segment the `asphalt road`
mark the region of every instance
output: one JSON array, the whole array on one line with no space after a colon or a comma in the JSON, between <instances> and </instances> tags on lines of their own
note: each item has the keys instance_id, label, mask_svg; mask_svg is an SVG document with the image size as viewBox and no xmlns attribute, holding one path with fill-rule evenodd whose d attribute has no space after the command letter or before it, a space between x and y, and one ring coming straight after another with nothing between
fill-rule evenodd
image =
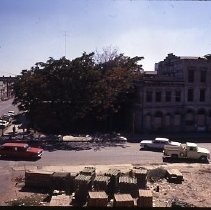
<instances>
[{"instance_id":1,"label":"asphalt road","mask_svg":"<svg viewBox=\"0 0 211 210\"><path fill-rule=\"evenodd\" d=\"M17 106L12 105L12 103L13 99L10 99L6 101L0 101L0 115L1 117L4 113L5 114L10 110L12 110L16 112L14 113L18 113L18 109Z\"/></svg>"},{"instance_id":2,"label":"asphalt road","mask_svg":"<svg viewBox=\"0 0 211 210\"><path fill-rule=\"evenodd\" d=\"M36 161L18 161L0 160L0 168L5 168L21 166L41 166L72 165L92 165L115 164L139 164L158 163L162 163L162 152L146 151L139 149L139 143L127 143L121 144L115 146L107 147L103 147L96 149L82 150L76 151L78 150L58 150L50 152L45 150L41 159ZM211 151L211 143L199 143L198 145L206 148Z\"/></svg>"}]
</instances>

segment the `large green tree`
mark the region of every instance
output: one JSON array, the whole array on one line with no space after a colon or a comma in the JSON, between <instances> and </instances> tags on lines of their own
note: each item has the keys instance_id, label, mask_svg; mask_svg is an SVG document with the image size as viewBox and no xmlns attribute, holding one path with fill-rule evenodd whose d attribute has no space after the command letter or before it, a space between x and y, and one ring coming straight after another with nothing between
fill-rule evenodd
<instances>
[{"instance_id":1,"label":"large green tree","mask_svg":"<svg viewBox=\"0 0 211 210\"><path fill-rule=\"evenodd\" d=\"M137 57L130 58L121 54L117 54L106 60L97 62L93 53L88 54L84 52L81 57L76 58L70 61L64 57L58 60L51 58L45 63L41 62L36 63L30 70L24 70L14 85L14 96L15 94L14 104L18 104L21 110L27 111L30 122L32 127L50 132L54 131L59 132L70 129L74 130L77 128L84 129L103 128L108 129L108 123L110 121L109 128L112 128L112 121L113 117L116 113L120 113L125 105L131 104L131 97L134 92L135 82L141 75L141 65L137 63L143 58ZM105 56L102 53L101 57Z\"/></svg>"}]
</instances>

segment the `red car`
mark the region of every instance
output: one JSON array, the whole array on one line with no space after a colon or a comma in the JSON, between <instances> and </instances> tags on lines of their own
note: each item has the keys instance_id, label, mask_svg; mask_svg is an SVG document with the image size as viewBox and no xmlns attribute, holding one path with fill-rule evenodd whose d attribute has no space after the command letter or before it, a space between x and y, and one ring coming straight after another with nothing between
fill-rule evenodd
<instances>
[{"instance_id":1,"label":"red car","mask_svg":"<svg viewBox=\"0 0 211 210\"><path fill-rule=\"evenodd\" d=\"M0 148L0 156L2 157L13 158L30 159L36 159L41 158L41 157L43 153L43 149L39 148L31 147L27 144L25 143L4 143Z\"/></svg>"}]
</instances>

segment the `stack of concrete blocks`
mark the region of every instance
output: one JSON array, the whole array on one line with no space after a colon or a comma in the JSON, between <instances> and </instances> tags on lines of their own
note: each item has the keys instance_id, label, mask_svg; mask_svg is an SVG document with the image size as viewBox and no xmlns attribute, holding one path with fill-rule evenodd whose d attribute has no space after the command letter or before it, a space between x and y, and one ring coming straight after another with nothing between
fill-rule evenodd
<instances>
[{"instance_id":1,"label":"stack of concrete blocks","mask_svg":"<svg viewBox=\"0 0 211 210\"><path fill-rule=\"evenodd\" d=\"M60 195L53 195L51 198L51 202L50 200L49 206L70 206L72 201L72 198L71 197L67 195L62 194Z\"/></svg>"},{"instance_id":2,"label":"stack of concrete blocks","mask_svg":"<svg viewBox=\"0 0 211 210\"><path fill-rule=\"evenodd\" d=\"M93 183L93 187L94 191L106 191L104 192L109 193L110 181L110 177L102 175L97 175L94 180Z\"/></svg>"},{"instance_id":3,"label":"stack of concrete blocks","mask_svg":"<svg viewBox=\"0 0 211 210\"><path fill-rule=\"evenodd\" d=\"M137 202L137 206L140 207L153 207L153 198L151 190L146 190L140 189L139 192L139 196Z\"/></svg>"},{"instance_id":4,"label":"stack of concrete blocks","mask_svg":"<svg viewBox=\"0 0 211 210\"><path fill-rule=\"evenodd\" d=\"M70 177L69 188L70 192L74 192L75 191L75 187L76 183L75 185L75 179L78 175L80 173L74 172L70 172Z\"/></svg>"},{"instance_id":5,"label":"stack of concrete blocks","mask_svg":"<svg viewBox=\"0 0 211 210\"><path fill-rule=\"evenodd\" d=\"M114 207L133 207L134 205L134 200L130 194L114 194Z\"/></svg>"},{"instance_id":6,"label":"stack of concrete blocks","mask_svg":"<svg viewBox=\"0 0 211 210\"><path fill-rule=\"evenodd\" d=\"M66 192L66 194L70 194L70 188L71 182L70 173L66 172L54 172L51 177L52 187L52 191L55 190L62 190Z\"/></svg>"},{"instance_id":7,"label":"stack of concrete blocks","mask_svg":"<svg viewBox=\"0 0 211 210\"><path fill-rule=\"evenodd\" d=\"M86 202L87 194L88 196L88 190L89 192L92 188L92 178L91 176L87 176L82 174L79 174L79 175L75 177L75 199L76 203L82 204Z\"/></svg>"},{"instance_id":8,"label":"stack of concrete blocks","mask_svg":"<svg viewBox=\"0 0 211 210\"><path fill-rule=\"evenodd\" d=\"M109 192L108 191L109 196L113 196L114 193L120 191L118 190L119 186L119 179L121 172L120 170L116 169L110 169L105 173L105 177L106 176L110 177Z\"/></svg>"},{"instance_id":9,"label":"stack of concrete blocks","mask_svg":"<svg viewBox=\"0 0 211 210\"><path fill-rule=\"evenodd\" d=\"M108 203L108 195L103 191L100 191L96 192L89 192L88 195L88 201L87 206L90 207L106 207Z\"/></svg>"},{"instance_id":10,"label":"stack of concrete blocks","mask_svg":"<svg viewBox=\"0 0 211 210\"><path fill-rule=\"evenodd\" d=\"M81 172L80 170L80 174L87 176L91 176L91 180L93 181L96 175L96 168L94 167L84 167L84 168Z\"/></svg>"},{"instance_id":11,"label":"stack of concrete blocks","mask_svg":"<svg viewBox=\"0 0 211 210\"><path fill-rule=\"evenodd\" d=\"M145 169L135 169L134 171L134 175L137 180L137 182L138 188L142 189L146 189L147 187L147 170Z\"/></svg>"},{"instance_id":12,"label":"stack of concrete blocks","mask_svg":"<svg viewBox=\"0 0 211 210\"><path fill-rule=\"evenodd\" d=\"M137 179L132 177L126 176L120 176L119 179L119 187L120 193L123 193L130 194L134 197L137 197L138 196L138 192Z\"/></svg>"},{"instance_id":13,"label":"stack of concrete blocks","mask_svg":"<svg viewBox=\"0 0 211 210\"><path fill-rule=\"evenodd\" d=\"M168 169L167 172L166 177L169 183L170 182L177 183L181 183L183 180L183 176L181 172L177 169Z\"/></svg>"},{"instance_id":14,"label":"stack of concrete blocks","mask_svg":"<svg viewBox=\"0 0 211 210\"><path fill-rule=\"evenodd\" d=\"M26 171L25 174L25 187L34 188L45 190L49 190L53 188L52 187L51 177L53 173L53 172L37 170L35 171Z\"/></svg>"}]
</instances>

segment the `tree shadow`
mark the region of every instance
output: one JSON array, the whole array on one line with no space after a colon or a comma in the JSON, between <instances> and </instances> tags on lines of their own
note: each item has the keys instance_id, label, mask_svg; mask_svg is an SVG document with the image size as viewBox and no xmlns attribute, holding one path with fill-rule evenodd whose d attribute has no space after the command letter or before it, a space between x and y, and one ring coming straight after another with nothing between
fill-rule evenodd
<instances>
[{"instance_id":1,"label":"tree shadow","mask_svg":"<svg viewBox=\"0 0 211 210\"><path fill-rule=\"evenodd\" d=\"M116 140L114 136L115 135L111 135L105 134L100 137L97 135L93 135L91 139L86 141L79 141L81 140L75 141L63 141L60 135L45 135L33 133L23 132L19 132L14 134L13 132L9 132L0 139L2 139L1 143L7 143L5 142L16 143L26 143L33 147L38 147L44 149L45 151L52 152L58 150L67 150L71 151L92 150L97 151L107 147L119 147L124 148L128 147L126 143L126 141Z\"/></svg>"},{"instance_id":2,"label":"tree shadow","mask_svg":"<svg viewBox=\"0 0 211 210\"><path fill-rule=\"evenodd\" d=\"M46 142L41 145L42 149L46 150L47 151L52 152L58 150L73 150L77 151L88 150L92 150L97 151L103 149L107 147L119 147L124 148L128 147L126 144L117 142Z\"/></svg>"}]
</instances>

